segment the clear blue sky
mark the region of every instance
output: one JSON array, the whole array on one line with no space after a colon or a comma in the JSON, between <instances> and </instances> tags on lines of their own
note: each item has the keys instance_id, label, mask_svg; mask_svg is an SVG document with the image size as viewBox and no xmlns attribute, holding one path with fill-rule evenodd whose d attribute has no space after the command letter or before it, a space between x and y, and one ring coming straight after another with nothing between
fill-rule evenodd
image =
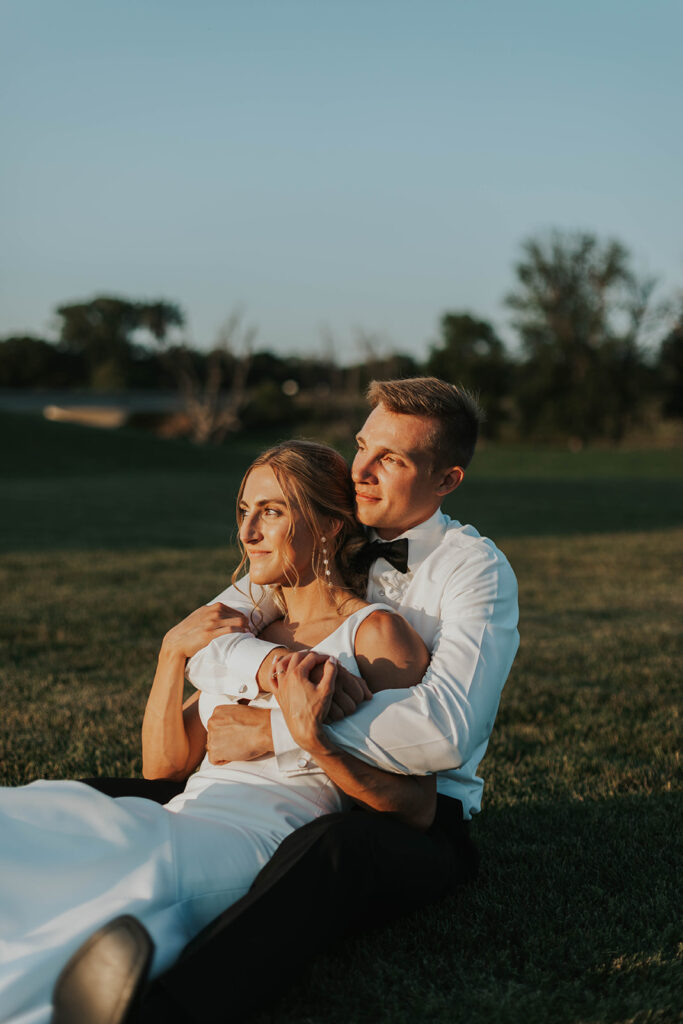
<instances>
[{"instance_id":1,"label":"clear blue sky","mask_svg":"<svg viewBox=\"0 0 683 1024\"><path fill-rule=\"evenodd\" d=\"M320 325L331 328L342 360L355 356L354 328L380 333L396 348L423 356L444 310L466 309L491 320L510 339L502 298L513 282L512 266L522 238L550 227L583 228L620 239L634 252L636 269L661 277L661 295L683 287L683 60L683 5L677 0L336 0L4 0L0 6L2 169L0 272L0 332L50 333L54 306L104 293L177 301L187 311L193 343L207 346L232 308L240 302L259 329L257 346L283 352L311 352L320 347Z\"/></svg>"}]
</instances>

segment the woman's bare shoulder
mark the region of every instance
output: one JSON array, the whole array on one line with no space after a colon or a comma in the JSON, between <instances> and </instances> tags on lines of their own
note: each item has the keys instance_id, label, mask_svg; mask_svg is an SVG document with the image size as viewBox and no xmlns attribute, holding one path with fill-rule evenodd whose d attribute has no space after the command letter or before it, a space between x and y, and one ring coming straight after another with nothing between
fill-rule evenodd
<instances>
[{"instance_id":1,"label":"woman's bare shoulder","mask_svg":"<svg viewBox=\"0 0 683 1024\"><path fill-rule=\"evenodd\" d=\"M378 652L382 650L386 651L387 644L413 647L426 650L424 643L419 635L399 612L380 607L368 614L358 628L356 636L356 653L367 653L372 650Z\"/></svg>"},{"instance_id":2,"label":"woman's bare shoulder","mask_svg":"<svg viewBox=\"0 0 683 1024\"><path fill-rule=\"evenodd\" d=\"M399 613L377 608L359 626L356 636L355 655L361 672L372 690L406 687L417 684L422 678L429 663L429 652L421 637Z\"/></svg>"}]
</instances>

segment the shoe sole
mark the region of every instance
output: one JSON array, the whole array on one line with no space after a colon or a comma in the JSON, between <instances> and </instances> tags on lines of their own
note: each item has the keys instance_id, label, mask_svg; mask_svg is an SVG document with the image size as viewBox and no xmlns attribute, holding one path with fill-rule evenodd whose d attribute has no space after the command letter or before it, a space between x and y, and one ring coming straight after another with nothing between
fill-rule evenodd
<instances>
[{"instance_id":1,"label":"shoe sole","mask_svg":"<svg viewBox=\"0 0 683 1024\"><path fill-rule=\"evenodd\" d=\"M88 939L69 960L60 974L55 988L52 1024L125 1024L126 1019L134 1008L148 974L154 949L154 945L145 928L133 917L124 915L103 926Z\"/></svg>"}]
</instances>

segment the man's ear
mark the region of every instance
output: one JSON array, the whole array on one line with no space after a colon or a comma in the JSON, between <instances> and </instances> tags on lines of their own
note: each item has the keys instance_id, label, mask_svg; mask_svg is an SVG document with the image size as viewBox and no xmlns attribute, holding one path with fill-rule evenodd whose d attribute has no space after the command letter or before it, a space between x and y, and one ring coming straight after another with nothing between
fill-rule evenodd
<instances>
[{"instance_id":1,"label":"man's ear","mask_svg":"<svg viewBox=\"0 0 683 1024\"><path fill-rule=\"evenodd\" d=\"M437 481L436 494L443 497L452 492L461 484L464 478L464 470L459 466L454 466L444 470L437 471Z\"/></svg>"}]
</instances>

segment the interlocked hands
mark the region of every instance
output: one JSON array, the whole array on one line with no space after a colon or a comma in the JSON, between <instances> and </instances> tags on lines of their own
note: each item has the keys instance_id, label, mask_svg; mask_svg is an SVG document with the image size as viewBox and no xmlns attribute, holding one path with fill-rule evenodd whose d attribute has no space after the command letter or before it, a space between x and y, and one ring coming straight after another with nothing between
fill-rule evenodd
<instances>
[{"instance_id":1,"label":"interlocked hands","mask_svg":"<svg viewBox=\"0 0 683 1024\"><path fill-rule=\"evenodd\" d=\"M372 696L364 680L351 674L334 660L315 652L302 651L284 655L275 662L273 689L295 742L310 753L323 742L322 723L337 721L354 711L359 704ZM207 750L211 763L222 764L237 760L249 760L272 753L272 735L270 725L270 710L262 708L232 704L217 706L208 723Z\"/></svg>"},{"instance_id":2,"label":"interlocked hands","mask_svg":"<svg viewBox=\"0 0 683 1024\"><path fill-rule=\"evenodd\" d=\"M275 681L273 691L282 710L290 732L296 743L311 754L328 752L331 745L324 732L323 725L327 722L338 720L353 712L363 700L370 699L371 693L365 682L341 667L336 659L313 651L305 652L294 652L277 660L274 671Z\"/></svg>"}]
</instances>

